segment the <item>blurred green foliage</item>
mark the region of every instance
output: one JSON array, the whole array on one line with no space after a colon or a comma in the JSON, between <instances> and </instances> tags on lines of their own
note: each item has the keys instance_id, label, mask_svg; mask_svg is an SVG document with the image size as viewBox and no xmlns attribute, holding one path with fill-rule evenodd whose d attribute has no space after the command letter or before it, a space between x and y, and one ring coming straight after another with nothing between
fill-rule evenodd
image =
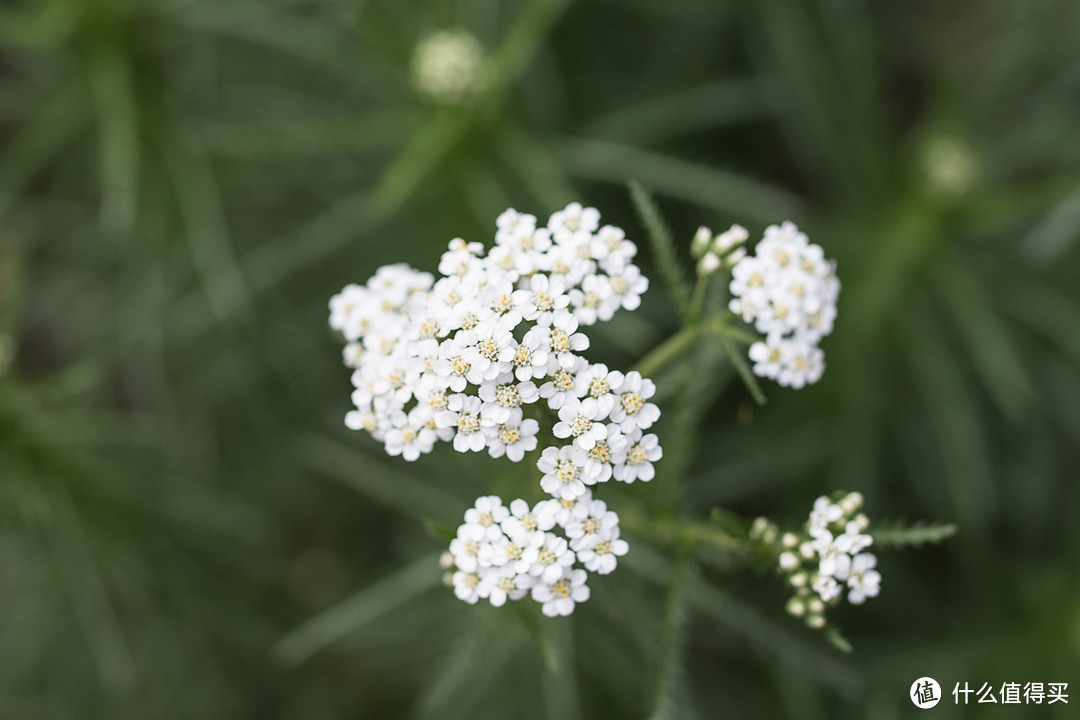
<instances>
[{"instance_id":1,"label":"blurred green foliage","mask_svg":"<svg viewBox=\"0 0 1080 720\"><path fill-rule=\"evenodd\" d=\"M941 682L1068 681L1080 692L1080 496L1080 6L1070 0L957 2L593 0L21 0L0 7L0 333L15 356L0 383L0 718L152 719L409 717L691 717L900 718L916 711L904 697L913 679L928 674ZM544 622L524 608L466 607L440 586L433 559L445 544L424 523L453 526L476 494L518 487L520 470L444 451L410 467L342 426L350 385L325 319L329 295L390 261L431 269L449 237L489 240L496 214L509 205L542 215L580 198L641 237L625 182L635 178L654 191L684 250L695 227L797 220L837 260L844 288L824 381L797 394L766 387L771 403L756 409L715 346L705 345L663 374L665 460L653 485L611 494L618 510L649 507L705 521L714 506L799 524L816 495L837 488L863 491L872 518L926 518L960 524L961 535L938 548L882 552L883 596L837 616L857 654L847 658L782 614L783 588L718 551L702 549L675 597L666 593L676 547L630 534L633 551L570 622ZM458 25L475 33L495 61L495 82L470 106L434 107L410 89L409 55L424 32ZM678 327L675 305L646 256L653 287L641 311L593 334L599 356L628 366ZM954 708L948 695L937 715L985 716L982 707ZM1040 716L1067 718L1075 700Z\"/></svg>"}]
</instances>

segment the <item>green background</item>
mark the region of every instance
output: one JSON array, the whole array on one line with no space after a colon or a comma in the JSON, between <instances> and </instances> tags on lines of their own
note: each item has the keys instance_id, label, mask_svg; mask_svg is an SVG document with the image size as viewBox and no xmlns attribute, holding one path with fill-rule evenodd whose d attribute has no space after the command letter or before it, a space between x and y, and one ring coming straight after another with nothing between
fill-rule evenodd
<instances>
[{"instance_id":1,"label":"green background","mask_svg":"<svg viewBox=\"0 0 1080 720\"><path fill-rule=\"evenodd\" d=\"M22 0L0 6L0 328L15 356L0 380L0 719L337 718L902 718L919 713L905 697L915 677L935 676L948 694L932 716L1075 717L1075 705L955 709L954 683L1067 682L1080 693L1080 456L1080 5L1073 1L647 0ZM904 518L958 523L960 534L940 546L880 552L881 597L831 615L856 648L848 657L784 614L780 582L705 546L680 597L667 595L673 547L627 533L633 549L614 575L593 579L593 598L569 620L544 622L523 607L467 607L441 586L434 559L445 546L424 521L453 526L476 495L534 482L528 470L443 448L413 465L386 456L376 442L342 427L351 387L326 318L329 295L392 261L432 270L451 236L490 242L496 215L508 205L543 217L580 198L642 240L625 182L633 177L651 189L677 236L684 264L694 228L742 223L757 237L767 224L792 218L838 260L843 289L823 381L798 393L771 386L761 408L708 346L657 378L665 416L658 429L667 454L652 485L611 489L608 503L703 521L715 505L797 526L819 493L859 489L875 522ZM490 91L463 107L438 107L410 86L410 53L426 32L459 25L477 35L496 67ZM679 327L674 305L645 242L638 259L653 282L641 310L594 329L591 356L626 368Z\"/></svg>"}]
</instances>

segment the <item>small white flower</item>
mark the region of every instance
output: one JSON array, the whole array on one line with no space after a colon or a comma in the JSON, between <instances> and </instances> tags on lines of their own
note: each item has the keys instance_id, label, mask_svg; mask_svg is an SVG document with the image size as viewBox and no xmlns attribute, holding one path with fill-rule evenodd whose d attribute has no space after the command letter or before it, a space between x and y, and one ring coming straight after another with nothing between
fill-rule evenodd
<instances>
[{"instance_id":1,"label":"small white flower","mask_svg":"<svg viewBox=\"0 0 1080 720\"><path fill-rule=\"evenodd\" d=\"M843 588L833 576L823 575L813 582L812 588L824 602L830 602L841 594Z\"/></svg>"},{"instance_id":2,"label":"small white flower","mask_svg":"<svg viewBox=\"0 0 1080 720\"><path fill-rule=\"evenodd\" d=\"M606 537L601 538L597 543L578 551L578 557L588 570L602 574L608 574L616 568L617 558L626 554L629 549L628 543L619 537L619 531L616 526Z\"/></svg>"},{"instance_id":3,"label":"small white flower","mask_svg":"<svg viewBox=\"0 0 1080 720\"><path fill-rule=\"evenodd\" d=\"M663 453L656 435L651 433L642 435L639 429L627 436L627 442L624 449L613 454L613 477L620 482L632 483L637 480L645 482L652 480L655 475L655 470L652 463L661 459Z\"/></svg>"},{"instance_id":4,"label":"small white flower","mask_svg":"<svg viewBox=\"0 0 1080 720\"><path fill-rule=\"evenodd\" d=\"M609 371L605 364L599 363L587 367L579 372L575 381L575 392L580 397L587 397L595 399L598 403L603 415L608 416L618 400L614 392L621 388L626 380L624 374L618 371Z\"/></svg>"},{"instance_id":5,"label":"small white flower","mask_svg":"<svg viewBox=\"0 0 1080 720\"><path fill-rule=\"evenodd\" d=\"M619 302L611 303L614 293L607 275L585 275L581 283L580 289L574 288L569 291L570 304L575 317L581 324L586 326L595 324L599 321L606 321L611 319Z\"/></svg>"},{"instance_id":6,"label":"small white flower","mask_svg":"<svg viewBox=\"0 0 1080 720\"><path fill-rule=\"evenodd\" d=\"M448 410L440 412L435 415L436 424L440 427L450 427L456 431L453 440L453 444L456 451L463 452L471 451L476 452L482 451L486 445L486 437L482 423L481 411L481 400L477 397L457 394L450 396L448 403Z\"/></svg>"},{"instance_id":7,"label":"small white flower","mask_svg":"<svg viewBox=\"0 0 1080 720\"><path fill-rule=\"evenodd\" d=\"M559 411L568 400L576 397L577 369L585 366L585 361L581 358L576 358L572 368L560 368L550 375L550 379L539 387L539 395L546 400L549 407L553 410Z\"/></svg>"},{"instance_id":8,"label":"small white flower","mask_svg":"<svg viewBox=\"0 0 1080 720\"><path fill-rule=\"evenodd\" d=\"M545 583L553 582L563 575L566 569L573 565L576 559L575 553L569 547L566 539L549 532L545 534L543 541L537 549L537 558L530 568L530 574L541 579Z\"/></svg>"},{"instance_id":9,"label":"small white flower","mask_svg":"<svg viewBox=\"0 0 1080 720\"><path fill-rule=\"evenodd\" d=\"M618 528L619 519L617 514L607 509L606 503L601 500L590 500L586 502L579 502L572 511L570 521L566 523L565 528L566 535L570 540L570 547L581 555L581 550L594 546L602 540L612 537L611 533Z\"/></svg>"},{"instance_id":10,"label":"small white flower","mask_svg":"<svg viewBox=\"0 0 1080 720\"><path fill-rule=\"evenodd\" d=\"M550 278L546 275L538 273L529 278L529 289L515 291L512 296L515 305L525 320L533 321L541 317L565 308L569 305L570 300L565 291L564 281L559 278Z\"/></svg>"},{"instance_id":11,"label":"small white flower","mask_svg":"<svg viewBox=\"0 0 1080 720\"><path fill-rule=\"evenodd\" d=\"M591 397L583 400L573 398L565 402L558 412L559 422L554 425L553 434L559 439L572 438L575 446L587 451L591 449L599 441L606 439L607 431L603 423L606 416L599 402Z\"/></svg>"},{"instance_id":12,"label":"small white flower","mask_svg":"<svg viewBox=\"0 0 1080 720\"><path fill-rule=\"evenodd\" d=\"M450 542L449 551L452 555L456 566L461 570L468 573L476 572L479 565L479 558L482 546L485 544L486 530L479 525L467 523L459 526L456 537Z\"/></svg>"},{"instance_id":13,"label":"small white flower","mask_svg":"<svg viewBox=\"0 0 1080 720\"><path fill-rule=\"evenodd\" d=\"M508 382L498 383L494 382L482 384L478 390L479 396L483 402L481 412L485 419L492 424L506 423L513 411L519 409L523 405L535 402L539 397L539 392L536 386L532 381L516 382L512 376L508 376Z\"/></svg>"},{"instance_id":14,"label":"small white flower","mask_svg":"<svg viewBox=\"0 0 1080 720\"><path fill-rule=\"evenodd\" d=\"M600 482L606 482L612 477L614 464L618 458L625 458L629 440L622 432L620 426L610 423L604 426L607 434L605 438L597 441L595 445L586 452L586 461L584 467L584 475L588 484L594 484Z\"/></svg>"},{"instance_id":15,"label":"small white flower","mask_svg":"<svg viewBox=\"0 0 1080 720\"><path fill-rule=\"evenodd\" d=\"M576 603L584 602L590 598L590 590L586 584L587 574L584 570L574 570L550 583L540 583L532 588L532 596L534 600L542 604L542 611L547 617L568 616L573 612Z\"/></svg>"},{"instance_id":16,"label":"small white flower","mask_svg":"<svg viewBox=\"0 0 1080 720\"><path fill-rule=\"evenodd\" d=\"M562 210L553 213L549 219L547 226L552 233L556 242L564 243L569 241L580 234L589 235L595 232L599 226L600 214L595 208L587 208L575 202L569 204Z\"/></svg>"},{"instance_id":17,"label":"small white flower","mask_svg":"<svg viewBox=\"0 0 1080 720\"><path fill-rule=\"evenodd\" d=\"M414 408L408 415L400 411L395 414L392 428L386 432L385 447L388 454L392 456L400 456L407 461L415 461L423 454L431 451L437 438L437 434L426 426L427 418L423 408Z\"/></svg>"},{"instance_id":18,"label":"small white flower","mask_svg":"<svg viewBox=\"0 0 1080 720\"><path fill-rule=\"evenodd\" d=\"M455 595L460 599L470 604L476 604L480 598L481 584L481 577L475 572L468 572L460 570L453 573L452 579Z\"/></svg>"},{"instance_id":19,"label":"small white flower","mask_svg":"<svg viewBox=\"0 0 1080 720\"><path fill-rule=\"evenodd\" d=\"M578 359L574 353L579 353L589 348L589 339L585 334L577 332L579 321L567 310L561 309L553 313L548 313L540 316L537 322L540 329L543 345L550 355L547 370L548 374L575 367Z\"/></svg>"},{"instance_id":20,"label":"small white flower","mask_svg":"<svg viewBox=\"0 0 1080 720\"><path fill-rule=\"evenodd\" d=\"M624 381L618 392L618 399L611 412L611 420L621 425L624 433L629 433L635 429L645 430L651 427L660 416L660 411L655 404L647 402L655 393L655 385L651 380L643 378L636 370L625 375Z\"/></svg>"},{"instance_id":21,"label":"small white flower","mask_svg":"<svg viewBox=\"0 0 1080 720\"><path fill-rule=\"evenodd\" d=\"M531 508L525 500L515 499L509 506L510 515L503 521L502 528L506 535L520 543L527 542L526 536L533 535L539 535L539 540L537 544L542 541L544 533L552 529L556 523L556 515L558 511L558 502L551 500L541 501Z\"/></svg>"},{"instance_id":22,"label":"small white flower","mask_svg":"<svg viewBox=\"0 0 1080 720\"><path fill-rule=\"evenodd\" d=\"M875 570L876 564L876 557L869 553L864 553L855 556L851 563L850 571L847 578L847 584L850 589L848 596L848 601L853 604L862 604L868 597L876 597L880 591L881 575Z\"/></svg>"},{"instance_id":23,"label":"small white flower","mask_svg":"<svg viewBox=\"0 0 1080 720\"><path fill-rule=\"evenodd\" d=\"M521 462L524 457L525 453L535 449L538 442L536 436L540 427L536 420L529 418L523 419L521 409L514 408L510 413L501 423L485 428L488 435L487 442L490 457L498 458L504 455L513 462Z\"/></svg>"},{"instance_id":24,"label":"small white flower","mask_svg":"<svg viewBox=\"0 0 1080 720\"><path fill-rule=\"evenodd\" d=\"M505 348L500 354L499 359L512 365L514 374L519 381L525 381L545 376L548 362L548 353L544 348L544 343L542 334L534 328L527 332L520 342L514 346Z\"/></svg>"},{"instance_id":25,"label":"small white flower","mask_svg":"<svg viewBox=\"0 0 1080 720\"><path fill-rule=\"evenodd\" d=\"M531 575L517 573L509 564L503 567L495 568L485 574L481 582L483 586L480 590L479 595L487 597L492 606L497 607L503 606L507 600L518 600L526 596L536 581Z\"/></svg>"},{"instance_id":26,"label":"small white flower","mask_svg":"<svg viewBox=\"0 0 1080 720\"><path fill-rule=\"evenodd\" d=\"M550 447L544 449L536 465L543 474L540 487L555 498L566 500L574 500L583 496L586 492L584 470L587 455L579 448L572 445L559 448Z\"/></svg>"},{"instance_id":27,"label":"small white flower","mask_svg":"<svg viewBox=\"0 0 1080 720\"><path fill-rule=\"evenodd\" d=\"M502 505L501 499L497 496L484 496L477 499L473 508L468 509L464 514L465 525L479 527L484 533L483 539L488 542L492 542L502 537L500 523L509 516L509 510Z\"/></svg>"},{"instance_id":28,"label":"small white flower","mask_svg":"<svg viewBox=\"0 0 1080 720\"><path fill-rule=\"evenodd\" d=\"M620 273L614 274L609 277L609 284L611 288L613 298L617 299L619 305L623 308L630 311L636 310L640 305L640 296L647 291L649 283L647 278L641 274L640 269L633 265L629 265Z\"/></svg>"}]
</instances>

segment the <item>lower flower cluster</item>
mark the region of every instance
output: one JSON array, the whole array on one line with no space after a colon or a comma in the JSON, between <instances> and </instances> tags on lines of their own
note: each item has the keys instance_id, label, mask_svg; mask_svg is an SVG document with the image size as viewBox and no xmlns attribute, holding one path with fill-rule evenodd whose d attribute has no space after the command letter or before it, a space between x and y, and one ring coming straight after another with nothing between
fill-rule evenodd
<instances>
[{"instance_id":1,"label":"lower flower cluster","mask_svg":"<svg viewBox=\"0 0 1080 720\"><path fill-rule=\"evenodd\" d=\"M822 628L826 625L825 607L838 604L846 588L848 603L861 605L866 599L879 595L881 576L876 570L876 556L865 551L874 540L867 532L870 520L861 511L863 499L860 493L848 493L837 500L824 496L817 499L802 534L788 532L780 536L775 525L763 518L756 520L751 530L751 538L766 545L778 546L780 570L796 593L785 606L789 614L804 618L809 627Z\"/></svg>"},{"instance_id":2,"label":"lower flower cluster","mask_svg":"<svg viewBox=\"0 0 1080 720\"><path fill-rule=\"evenodd\" d=\"M588 571L606 575L615 569L618 557L625 555L630 547L620 536L618 515L587 491L575 499L548 499L531 506L523 499L514 499L506 507L498 496L481 496L467 512L443 559L443 566L451 572L448 579L458 598L473 605L484 598L494 606L502 606L509 600L519 600L529 595L541 605L545 616L566 616L572 613L576 604L588 600L590 593L587 583Z\"/></svg>"}]
</instances>

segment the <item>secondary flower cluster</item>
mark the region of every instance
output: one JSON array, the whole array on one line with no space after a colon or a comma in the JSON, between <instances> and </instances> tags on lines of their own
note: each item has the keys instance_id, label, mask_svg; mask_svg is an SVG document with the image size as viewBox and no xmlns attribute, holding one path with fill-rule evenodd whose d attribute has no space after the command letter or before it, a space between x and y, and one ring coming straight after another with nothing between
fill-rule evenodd
<instances>
[{"instance_id":1,"label":"secondary flower cluster","mask_svg":"<svg viewBox=\"0 0 1080 720\"><path fill-rule=\"evenodd\" d=\"M809 626L819 628L825 625L825 606L838 604L846 587L848 603L859 604L879 594L881 577L876 570L876 557L865 550L872 545L872 538L867 532L870 520L861 511L863 499L860 493L849 493L837 501L824 496L817 499L802 534L784 533L779 539L779 568L796 592L787 605L787 611L797 617L804 617ZM775 526L763 518L758 518L751 531L751 537L767 545L776 543L778 531Z\"/></svg>"},{"instance_id":2,"label":"secondary flower cluster","mask_svg":"<svg viewBox=\"0 0 1080 720\"><path fill-rule=\"evenodd\" d=\"M557 442L542 449L536 462L543 491L567 505L591 499L589 487L612 479L628 483L651 480L662 450L655 434L648 432L661 413L651 400L656 386L637 372L624 373L586 360L581 354L591 343L582 328L611 318L619 309L636 310L649 282L631 261L638 250L619 227L601 225L598 211L574 203L553 214L543 228L533 216L507 209L496 221L495 245L487 253L481 244L454 239L440 259L438 278L403 265L382 266L365 285L350 285L330 300L330 325L345 336L344 363L353 369L353 409L344 417L347 427L367 430L390 454L412 461L431 451L438 441L450 442L458 452L481 452L518 462L537 447L542 422L551 417L549 433ZM474 572L456 564L465 577Z\"/></svg>"},{"instance_id":3,"label":"secondary flower cluster","mask_svg":"<svg viewBox=\"0 0 1080 720\"><path fill-rule=\"evenodd\" d=\"M524 499L514 499L507 508L496 495L478 498L474 507L468 510L443 562L444 567L453 568L451 582L457 597L473 605L484 598L497 607L529 595L541 605L546 616L565 616L571 614L576 604L588 599L587 571L606 575L615 569L618 557L626 554L629 544L619 537L619 518L603 501L595 499L587 492L575 500L545 500L531 506Z\"/></svg>"},{"instance_id":4,"label":"secondary flower cluster","mask_svg":"<svg viewBox=\"0 0 1080 720\"><path fill-rule=\"evenodd\" d=\"M799 388L819 380L824 370L824 354L818 345L821 339L832 332L840 284L835 274L835 262L825 258L822 248L812 243L791 221L768 227L752 255L731 254L731 258L739 257L732 270L730 310L755 326L766 339L752 345L749 352L755 375L775 380L781 385Z\"/></svg>"}]
</instances>

